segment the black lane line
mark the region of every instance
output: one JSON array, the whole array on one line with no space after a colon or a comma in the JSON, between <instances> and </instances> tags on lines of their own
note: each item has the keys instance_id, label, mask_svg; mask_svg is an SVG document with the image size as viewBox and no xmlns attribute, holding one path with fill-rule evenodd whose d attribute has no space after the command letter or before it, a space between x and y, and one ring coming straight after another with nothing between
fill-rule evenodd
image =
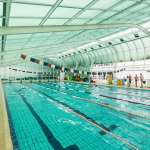
<instances>
[{"instance_id":1,"label":"black lane line","mask_svg":"<svg viewBox=\"0 0 150 150\"><path fill-rule=\"evenodd\" d=\"M35 118L39 124L48 141L50 144L54 149L55 150L79 150L79 148L75 144L68 147L64 149L60 143L58 141L53 135L52 133L47 126L36 112L33 108L28 102L24 96L19 92L15 92L19 94L17 95L20 95L24 102L27 106L32 114ZM15 89L13 86L12 87Z\"/></svg>"},{"instance_id":2,"label":"black lane line","mask_svg":"<svg viewBox=\"0 0 150 150\"><path fill-rule=\"evenodd\" d=\"M131 120L136 118L136 116L130 114L128 114L128 118L126 119ZM114 125L112 125L112 126L108 127L109 129L108 129L109 131L113 131L115 128L114 128ZM68 95L75 96L75 95L71 95L72 94L66 93L65 91L64 93L68 94ZM60 92L60 90L54 89ZM48 88L53 89L53 88L50 88L49 86ZM52 86L56 86L56 85L52 85ZM58 85L58 87L62 87ZM108 105L107 103L104 104ZM101 133L104 134L105 132ZM66 88L66 89L69 89L69 88ZM50 83L49 85L51 85ZM86 93L85 91L84 93ZM47 85L47 84L46 84ZM47 87L47 86L46 86ZM116 126L117 127L117 126Z\"/></svg>"},{"instance_id":3,"label":"black lane line","mask_svg":"<svg viewBox=\"0 0 150 150\"><path fill-rule=\"evenodd\" d=\"M128 114L128 118L126 119L131 120L136 118L136 116L133 116L134 115ZM113 130L110 130L110 131L113 131L115 128L114 128L114 125L111 126L109 127L107 127L111 129L112 126ZM71 95L71 96L76 96L65 92L64 93L68 94L68 95ZM58 91L61 92L60 90L54 89ZM49 88L53 90L53 88L50 88L49 86L48 88ZM52 85L52 86L56 86L56 85ZM58 87L62 87L58 85ZM107 103L104 104L109 105ZM69 88L66 88L66 89L69 89ZM106 132L102 133L103 134ZM49 85L51 85L50 83ZM46 84L47 85L47 84ZM47 86L46 86L47 87ZM85 92L84 93L85 93ZM116 126L117 127L117 126Z\"/></svg>"},{"instance_id":4,"label":"black lane line","mask_svg":"<svg viewBox=\"0 0 150 150\"><path fill-rule=\"evenodd\" d=\"M3 87L4 91L3 89L4 93L5 101L7 113L9 125L11 137L12 142L13 146L13 149L16 150L20 150L20 149L17 137L16 136L16 135L13 123L10 111L7 99L4 86L4 82L3 85Z\"/></svg>"},{"instance_id":5,"label":"black lane line","mask_svg":"<svg viewBox=\"0 0 150 150\"><path fill-rule=\"evenodd\" d=\"M58 101L60 100L55 99L52 97L34 88L28 85L29 87L39 92L40 93L41 93L46 96L58 103L59 103L66 107L70 107L68 108L74 111L74 112L84 117L88 120L102 128L108 131L112 131L119 126L112 125L109 127L108 128L101 123L100 124L98 123L90 117L76 109L73 108L69 105L65 103ZM105 134L102 132L103 133L99 132L102 136L106 134L105 132Z\"/></svg>"}]
</instances>

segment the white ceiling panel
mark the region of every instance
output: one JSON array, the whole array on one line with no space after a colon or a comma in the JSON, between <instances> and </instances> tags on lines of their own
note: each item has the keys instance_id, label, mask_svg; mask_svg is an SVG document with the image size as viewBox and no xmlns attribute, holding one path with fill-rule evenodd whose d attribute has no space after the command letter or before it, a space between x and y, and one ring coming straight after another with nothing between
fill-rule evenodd
<instances>
[{"instance_id":1,"label":"white ceiling panel","mask_svg":"<svg viewBox=\"0 0 150 150\"><path fill-rule=\"evenodd\" d=\"M69 19L49 19L43 24L46 25L62 25Z\"/></svg>"},{"instance_id":2,"label":"white ceiling panel","mask_svg":"<svg viewBox=\"0 0 150 150\"><path fill-rule=\"evenodd\" d=\"M63 0L63 2L59 5L61 6L74 7L81 7L82 8L89 4L89 3L93 1L91 0Z\"/></svg>"},{"instance_id":3,"label":"white ceiling panel","mask_svg":"<svg viewBox=\"0 0 150 150\"><path fill-rule=\"evenodd\" d=\"M91 7L91 8L102 9L107 9L113 5L120 1L121 0L108 0L110 1L104 0L106 1L102 0L99 0L96 4Z\"/></svg>"},{"instance_id":4,"label":"white ceiling panel","mask_svg":"<svg viewBox=\"0 0 150 150\"><path fill-rule=\"evenodd\" d=\"M18 19L10 18L9 25L10 26L32 26L39 25L39 24L41 21L41 19Z\"/></svg>"},{"instance_id":5,"label":"white ceiling panel","mask_svg":"<svg viewBox=\"0 0 150 150\"><path fill-rule=\"evenodd\" d=\"M53 14L52 13L51 17L57 17L55 18L60 17L72 17L77 13L81 10L80 9L76 9L66 8L59 8L61 7L57 8Z\"/></svg>"},{"instance_id":6,"label":"white ceiling panel","mask_svg":"<svg viewBox=\"0 0 150 150\"><path fill-rule=\"evenodd\" d=\"M34 5L22 4L18 4L12 3L11 7L11 11L10 16L20 16L25 17L29 16L34 17L43 17L47 14L51 7L49 6L44 6Z\"/></svg>"}]
</instances>

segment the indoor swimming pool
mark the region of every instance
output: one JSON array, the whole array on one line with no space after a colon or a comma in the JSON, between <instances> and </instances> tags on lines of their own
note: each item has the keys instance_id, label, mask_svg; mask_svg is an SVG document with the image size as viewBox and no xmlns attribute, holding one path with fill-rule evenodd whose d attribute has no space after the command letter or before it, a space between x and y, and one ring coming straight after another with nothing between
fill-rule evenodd
<instances>
[{"instance_id":1,"label":"indoor swimming pool","mask_svg":"<svg viewBox=\"0 0 150 150\"><path fill-rule=\"evenodd\" d=\"M23 84L25 83L3 83L6 104L13 147L17 150L67 150L127 150L131 149L150 150L150 92L146 90L133 89L99 85L97 86L79 83L67 82L56 82L53 81L49 82L44 82L40 83L36 82ZM20 91L21 88L25 88Z\"/></svg>"}]
</instances>

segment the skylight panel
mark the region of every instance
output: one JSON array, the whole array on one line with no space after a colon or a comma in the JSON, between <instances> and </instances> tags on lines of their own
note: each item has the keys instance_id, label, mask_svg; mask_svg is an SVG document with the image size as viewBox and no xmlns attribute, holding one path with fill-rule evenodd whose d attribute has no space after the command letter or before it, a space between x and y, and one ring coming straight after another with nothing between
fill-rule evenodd
<instances>
[{"instance_id":1,"label":"skylight panel","mask_svg":"<svg viewBox=\"0 0 150 150\"><path fill-rule=\"evenodd\" d=\"M96 16L97 15L103 11L93 10L87 10L81 14L78 18L92 18Z\"/></svg>"},{"instance_id":2,"label":"skylight panel","mask_svg":"<svg viewBox=\"0 0 150 150\"><path fill-rule=\"evenodd\" d=\"M113 9L113 10L120 11L121 11L132 5L136 3L137 2L131 1L127 1L118 6Z\"/></svg>"},{"instance_id":3,"label":"skylight panel","mask_svg":"<svg viewBox=\"0 0 150 150\"><path fill-rule=\"evenodd\" d=\"M42 19L17 19L11 18L10 17L9 26L35 26L40 24L38 23L40 23Z\"/></svg>"},{"instance_id":4,"label":"skylight panel","mask_svg":"<svg viewBox=\"0 0 150 150\"><path fill-rule=\"evenodd\" d=\"M0 16L4 15L3 14L3 4L4 3L0 2Z\"/></svg>"},{"instance_id":5,"label":"skylight panel","mask_svg":"<svg viewBox=\"0 0 150 150\"><path fill-rule=\"evenodd\" d=\"M81 7L82 8L89 4L89 3L93 1L91 0L63 0L63 2L59 5L62 6L75 7Z\"/></svg>"},{"instance_id":6,"label":"skylight panel","mask_svg":"<svg viewBox=\"0 0 150 150\"><path fill-rule=\"evenodd\" d=\"M21 1L33 3L40 3L52 5L56 3L55 2L58 0L14 0L16 1L20 2L18 1L22 2Z\"/></svg>"},{"instance_id":7,"label":"skylight panel","mask_svg":"<svg viewBox=\"0 0 150 150\"><path fill-rule=\"evenodd\" d=\"M55 12L50 16L54 18L57 17L55 18L60 17L65 17L63 16L67 17L71 17L70 18L74 16L74 15L80 11L80 9L64 8L62 8L58 7L55 11Z\"/></svg>"},{"instance_id":8,"label":"skylight panel","mask_svg":"<svg viewBox=\"0 0 150 150\"><path fill-rule=\"evenodd\" d=\"M99 0L96 4L91 7L92 8L101 9L105 9L103 10L107 9L113 5L120 1L121 0L108 0L110 1L106 0L105 1L103 0Z\"/></svg>"},{"instance_id":9,"label":"skylight panel","mask_svg":"<svg viewBox=\"0 0 150 150\"><path fill-rule=\"evenodd\" d=\"M43 24L46 25L62 25L69 19L47 19L47 21ZM63 18L63 17L62 16L62 18Z\"/></svg>"},{"instance_id":10,"label":"skylight panel","mask_svg":"<svg viewBox=\"0 0 150 150\"><path fill-rule=\"evenodd\" d=\"M28 17L26 16L33 17L43 17L47 14L51 7L49 6L42 6L36 5L20 4L12 3L11 8L10 16L12 17L17 16Z\"/></svg>"}]
</instances>

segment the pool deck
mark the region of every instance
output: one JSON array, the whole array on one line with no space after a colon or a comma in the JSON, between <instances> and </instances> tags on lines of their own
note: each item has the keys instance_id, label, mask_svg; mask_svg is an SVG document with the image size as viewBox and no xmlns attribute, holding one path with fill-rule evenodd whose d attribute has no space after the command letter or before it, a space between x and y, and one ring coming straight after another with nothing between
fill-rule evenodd
<instances>
[{"instance_id":1,"label":"pool deck","mask_svg":"<svg viewBox=\"0 0 150 150\"><path fill-rule=\"evenodd\" d=\"M12 144L10 132L7 113L5 102L3 87L2 83L5 82L9 82L7 81L2 81L4 82L0 82L0 150L13 150L13 146ZM100 85L120 87L128 88L128 87L125 85L121 86L110 84L112 85L108 85L105 83L96 83L96 85ZM139 86L136 88L134 87L136 86L133 86L129 87L129 88L140 89L146 90L150 90L150 88L146 87L140 88ZM84 82L78 82L65 80L61 80L61 81L70 82L89 84L90 83ZM36 81L38 80L33 80L33 82ZM48 81L46 80L40 80L43 81ZM26 82L31 82L27 80ZM19 81L14 81L17 82L21 82ZM53 81L55 80L51 80L49 81Z\"/></svg>"},{"instance_id":2,"label":"pool deck","mask_svg":"<svg viewBox=\"0 0 150 150\"><path fill-rule=\"evenodd\" d=\"M146 90L150 90L150 88L143 86L143 88L140 88L140 86L137 87L133 86L127 87L127 85L121 85L123 86L115 85L113 84L109 85L106 83L96 83L94 84L99 85L112 86L117 87L130 88L137 89ZM64 80L60 80L63 81L69 82L78 83L89 84L89 82L82 82L74 81ZM93 85L93 84L92 83L92 85Z\"/></svg>"},{"instance_id":3,"label":"pool deck","mask_svg":"<svg viewBox=\"0 0 150 150\"><path fill-rule=\"evenodd\" d=\"M13 148L11 138L9 126L7 113L6 108L4 94L3 89L2 82L0 82L0 150L13 150Z\"/></svg>"}]
</instances>

